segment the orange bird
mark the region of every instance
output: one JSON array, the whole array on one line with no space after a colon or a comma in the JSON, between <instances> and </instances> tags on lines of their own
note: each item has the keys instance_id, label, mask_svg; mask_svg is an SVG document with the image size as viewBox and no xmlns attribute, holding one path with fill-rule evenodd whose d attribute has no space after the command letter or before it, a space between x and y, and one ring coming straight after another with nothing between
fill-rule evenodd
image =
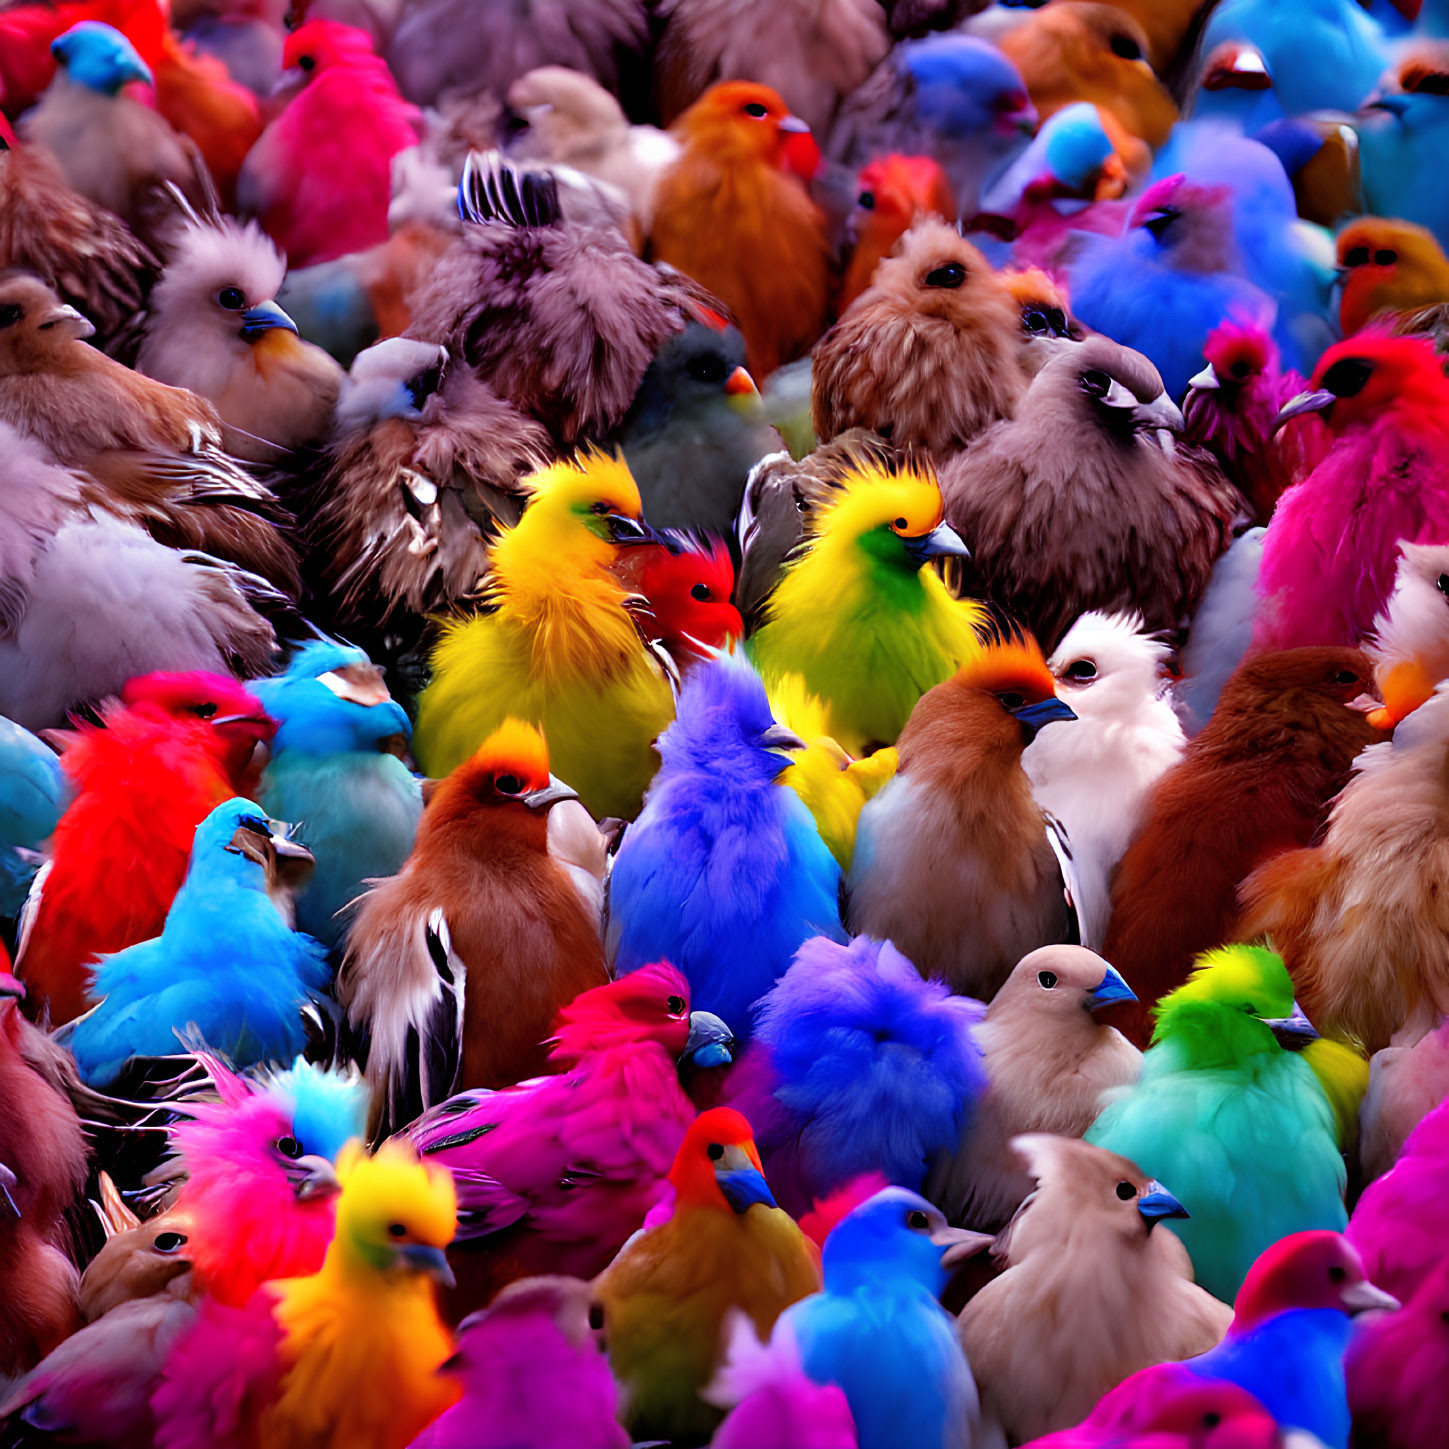
<instances>
[{"instance_id":1,"label":"orange bird","mask_svg":"<svg viewBox=\"0 0 1449 1449\"><path fill-rule=\"evenodd\" d=\"M956 216L956 204L944 169L930 157L893 153L871 160L859 173L856 205L847 222L847 232L853 247L836 299L835 312L840 314L870 285L878 263L891 253L897 242L921 214L951 220Z\"/></svg>"},{"instance_id":2,"label":"orange bird","mask_svg":"<svg viewBox=\"0 0 1449 1449\"><path fill-rule=\"evenodd\" d=\"M757 381L805 352L826 327L829 299L829 254L823 215L810 198L805 183L818 167L819 153L805 123L790 113L778 94L767 86L728 80L711 87L674 125L684 152L661 179L650 245L654 259L673 265L716 294L732 311L746 340L749 371Z\"/></svg>"},{"instance_id":3,"label":"orange bird","mask_svg":"<svg viewBox=\"0 0 1449 1449\"><path fill-rule=\"evenodd\" d=\"M1337 237L1337 263L1344 273L1340 306L1340 326L1345 337L1355 334L1382 313L1407 314L1449 303L1449 260L1432 232L1411 222L1367 216L1350 223Z\"/></svg>"}]
</instances>

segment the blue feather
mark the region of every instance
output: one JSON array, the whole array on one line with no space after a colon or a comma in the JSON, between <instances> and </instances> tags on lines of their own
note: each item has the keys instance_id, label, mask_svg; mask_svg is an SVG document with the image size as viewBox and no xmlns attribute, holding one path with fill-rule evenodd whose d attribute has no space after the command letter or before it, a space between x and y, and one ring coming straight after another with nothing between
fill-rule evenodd
<instances>
[{"instance_id":1,"label":"blue feather","mask_svg":"<svg viewBox=\"0 0 1449 1449\"><path fill-rule=\"evenodd\" d=\"M291 1103L292 1133L305 1155L317 1155L334 1162L346 1141L364 1136L370 1093L364 1079L355 1069L326 1069L298 1057L288 1069L270 1075L266 1089Z\"/></svg>"},{"instance_id":2,"label":"blue feather","mask_svg":"<svg viewBox=\"0 0 1449 1449\"><path fill-rule=\"evenodd\" d=\"M41 862L40 850L53 833L70 798L71 789L55 751L19 725L0 716L0 917L11 918L17 914Z\"/></svg>"}]
</instances>

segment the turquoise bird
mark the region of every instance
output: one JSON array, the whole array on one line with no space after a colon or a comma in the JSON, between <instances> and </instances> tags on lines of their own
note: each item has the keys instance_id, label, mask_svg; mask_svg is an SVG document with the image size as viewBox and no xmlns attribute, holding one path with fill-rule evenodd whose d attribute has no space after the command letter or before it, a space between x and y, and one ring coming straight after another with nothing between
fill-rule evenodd
<instances>
[{"instance_id":1,"label":"turquoise bird","mask_svg":"<svg viewBox=\"0 0 1449 1449\"><path fill-rule=\"evenodd\" d=\"M41 862L41 849L53 833L72 793L56 752L18 724L0 716L0 918L14 918L18 913Z\"/></svg>"},{"instance_id":2,"label":"turquoise bird","mask_svg":"<svg viewBox=\"0 0 1449 1449\"><path fill-rule=\"evenodd\" d=\"M411 726L402 708L390 697L380 672L361 650L322 639L302 649L282 675L250 686L278 725L258 799L271 817L296 822L295 837L315 856L315 872L296 900L297 926L334 950L347 935L351 906L365 891L365 881L396 875L411 851L422 808L421 786L400 757L410 745Z\"/></svg>"},{"instance_id":3,"label":"turquoise bird","mask_svg":"<svg viewBox=\"0 0 1449 1449\"><path fill-rule=\"evenodd\" d=\"M1312 1229L1344 1230L1346 1175L1332 1105L1302 1050L1318 1036L1294 1003L1292 981L1280 957L1260 947L1233 945L1203 954L1187 983L1162 999L1156 1009L1157 1023L1138 1084L1105 1109L1087 1133L1087 1140L1134 1160L1146 1174L1168 1181L1190 1216L1167 1224L1188 1247L1198 1283L1224 1302L1231 1302L1259 1253L1289 1234Z\"/></svg>"}]
</instances>

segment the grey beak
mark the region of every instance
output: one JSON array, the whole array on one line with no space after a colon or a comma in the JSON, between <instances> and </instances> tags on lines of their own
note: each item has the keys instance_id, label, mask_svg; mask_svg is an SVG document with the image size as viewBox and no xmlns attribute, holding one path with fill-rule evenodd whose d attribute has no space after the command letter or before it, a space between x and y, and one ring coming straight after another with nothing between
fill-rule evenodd
<instances>
[{"instance_id":1,"label":"grey beak","mask_svg":"<svg viewBox=\"0 0 1449 1449\"><path fill-rule=\"evenodd\" d=\"M524 803L531 809L542 809L566 800L579 798L576 791L551 774L548 785L526 794L521 797Z\"/></svg>"},{"instance_id":2,"label":"grey beak","mask_svg":"<svg viewBox=\"0 0 1449 1449\"><path fill-rule=\"evenodd\" d=\"M1192 377L1189 382L1189 388L1201 391L1219 390L1221 384L1213 366L1209 363L1202 371Z\"/></svg>"},{"instance_id":3,"label":"grey beak","mask_svg":"<svg viewBox=\"0 0 1449 1449\"><path fill-rule=\"evenodd\" d=\"M1295 1000L1293 1012L1288 1018L1269 1019L1265 1018L1264 1022L1272 1031L1279 1044L1286 1050L1301 1051L1312 1042L1319 1039L1319 1034Z\"/></svg>"},{"instance_id":4,"label":"grey beak","mask_svg":"<svg viewBox=\"0 0 1449 1449\"><path fill-rule=\"evenodd\" d=\"M1338 399L1334 394L1325 390L1303 392L1288 401L1278 413L1273 425L1274 433L1293 418L1312 412L1327 412Z\"/></svg>"},{"instance_id":5,"label":"grey beak","mask_svg":"<svg viewBox=\"0 0 1449 1449\"><path fill-rule=\"evenodd\" d=\"M766 748L778 750L791 751L807 749L806 742L785 726L777 723L772 725L759 736L759 743Z\"/></svg>"}]
</instances>

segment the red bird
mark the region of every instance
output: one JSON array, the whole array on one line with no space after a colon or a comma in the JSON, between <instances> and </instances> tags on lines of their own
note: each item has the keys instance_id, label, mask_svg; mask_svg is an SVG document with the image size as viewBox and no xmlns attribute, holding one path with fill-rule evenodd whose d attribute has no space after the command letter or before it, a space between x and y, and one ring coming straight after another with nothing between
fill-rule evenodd
<instances>
[{"instance_id":1,"label":"red bird","mask_svg":"<svg viewBox=\"0 0 1449 1449\"><path fill-rule=\"evenodd\" d=\"M639 619L642 630L661 642L679 667L726 646L731 639L743 639L744 625L738 609L730 602L734 587L734 566L726 543L717 537L697 537L675 531L663 531L666 542L623 550L613 571L647 602L647 617Z\"/></svg>"},{"instance_id":2,"label":"red bird","mask_svg":"<svg viewBox=\"0 0 1449 1449\"><path fill-rule=\"evenodd\" d=\"M47 1013L53 1026L71 1020L89 1007L90 966L98 956L159 936L173 898L185 877L195 828L216 805L236 795L250 795L257 782L249 767L257 742L269 741L276 729L257 699L230 677L195 673L144 675L125 686L120 705L104 711L102 726L81 725L70 739L61 763L76 793L55 831L51 861L38 879L21 935L17 966L30 991L26 1008L37 1018Z\"/></svg>"},{"instance_id":3,"label":"red bird","mask_svg":"<svg viewBox=\"0 0 1449 1449\"><path fill-rule=\"evenodd\" d=\"M853 247L836 299L835 310L838 316L870 285L877 266L921 215L935 215L946 221L956 217L956 204L946 175L940 164L930 157L893 153L872 160L859 172L856 205L846 225Z\"/></svg>"}]
</instances>

